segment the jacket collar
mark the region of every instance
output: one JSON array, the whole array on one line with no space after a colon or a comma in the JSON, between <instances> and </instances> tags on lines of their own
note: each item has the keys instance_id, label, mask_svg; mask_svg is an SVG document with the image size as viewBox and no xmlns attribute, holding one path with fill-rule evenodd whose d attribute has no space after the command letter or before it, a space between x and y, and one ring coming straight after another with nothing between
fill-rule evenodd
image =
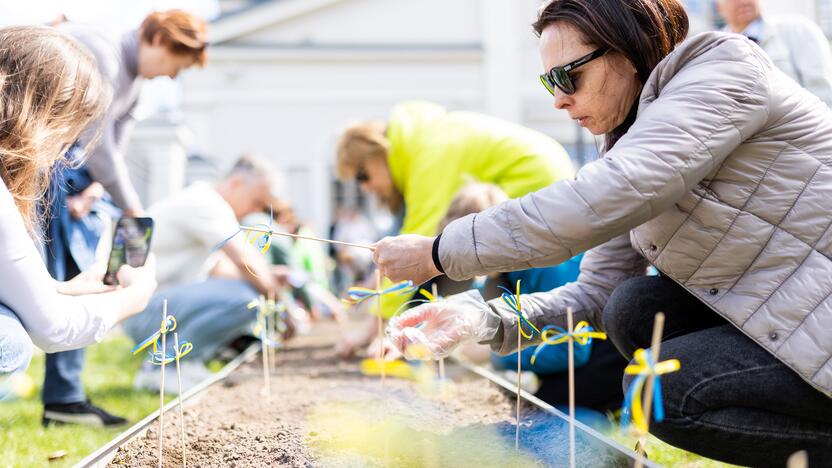
<instances>
[{"instance_id":1,"label":"jacket collar","mask_svg":"<svg viewBox=\"0 0 832 468\"><path fill-rule=\"evenodd\" d=\"M758 44L762 46L775 36L775 29L773 23L767 20L761 16L753 23L749 27L749 28L756 23Z\"/></svg>"}]
</instances>

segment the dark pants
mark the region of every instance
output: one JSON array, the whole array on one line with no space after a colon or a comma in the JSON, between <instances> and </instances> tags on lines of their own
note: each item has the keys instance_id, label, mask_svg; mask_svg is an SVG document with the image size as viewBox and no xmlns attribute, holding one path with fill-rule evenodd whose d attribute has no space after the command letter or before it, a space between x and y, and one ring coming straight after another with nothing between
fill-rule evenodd
<instances>
[{"instance_id":1,"label":"dark pants","mask_svg":"<svg viewBox=\"0 0 832 468\"><path fill-rule=\"evenodd\" d=\"M590 357L586 364L575 369L575 401L577 406L589 408L602 412L614 410L620 408L623 398L620 384L624 369L628 363L611 343L601 340L593 340ZM568 405L568 373L564 372L541 376L541 385L535 395L546 402L556 406Z\"/></svg>"},{"instance_id":2,"label":"dark pants","mask_svg":"<svg viewBox=\"0 0 832 468\"><path fill-rule=\"evenodd\" d=\"M639 277L624 282L612 294L603 313L604 328L615 345L625 356L631 356L636 348L650 347L654 313L665 312L666 319L660 355L661 360L676 358L682 363L680 371L662 376L662 384L665 418L661 424L651 420L650 432L670 444L707 457L735 464L757 466L784 466L789 455L800 450L808 450L811 466L827 466L832 460L832 400L811 386L779 360L670 279L662 277ZM632 378L625 375L623 386L628 387Z\"/></svg>"}]
</instances>

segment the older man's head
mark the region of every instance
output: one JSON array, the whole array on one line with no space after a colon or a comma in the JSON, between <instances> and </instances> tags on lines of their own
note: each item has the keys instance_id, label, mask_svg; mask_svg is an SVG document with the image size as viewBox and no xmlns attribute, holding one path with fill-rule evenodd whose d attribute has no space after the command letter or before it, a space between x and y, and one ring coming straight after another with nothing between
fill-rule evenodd
<instances>
[{"instance_id":1,"label":"older man's head","mask_svg":"<svg viewBox=\"0 0 832 468\"><path fill-rule=\"evenodd\" d=\"M758 0L717 0L717 6L718 12L725 20L728 26L733 32L740 33L751 23L760 16L760 6Z\"/></svg>"},{"instance_id":2,"label":"older man's head","mask_svg":"<svg viewBox=\"0 0 832 468\"><path fill-rule=\"evenodd\" d=\"M267 211L275 190L275 174L270 166L256 156L244 155L235 163L226 175L217 185L217 190L232 208L237 218L241 220L246 216L253 213Z\"/></svg>"}]
</instances>

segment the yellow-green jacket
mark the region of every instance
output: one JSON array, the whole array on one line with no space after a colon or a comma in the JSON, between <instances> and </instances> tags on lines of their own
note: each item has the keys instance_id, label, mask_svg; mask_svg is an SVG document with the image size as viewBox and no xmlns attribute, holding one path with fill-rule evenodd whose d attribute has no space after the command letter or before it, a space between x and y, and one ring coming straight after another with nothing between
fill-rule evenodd
<instances>
[{"instance_id":1,"label":"yellow-green jacket","mask_svg":"<svg viewBox=\"0 0 832 468\"><path fill-rule=\"evenodd\" d=\"M547 186L555 181L574 177L574 171L567 153L559 143L544 134L501 119L477 113L457 111L448 112L442 107L432 103L415 101L402 103L394 108L388 124L387 135L390 145L388 162L394 184L404 198L404 218L400 234L434 235L454 196L469 181L497 184L513 199ZM383 299L385 317L391 316L410 297L404 296L388 296Z\"/></svg>"}]
</instances>

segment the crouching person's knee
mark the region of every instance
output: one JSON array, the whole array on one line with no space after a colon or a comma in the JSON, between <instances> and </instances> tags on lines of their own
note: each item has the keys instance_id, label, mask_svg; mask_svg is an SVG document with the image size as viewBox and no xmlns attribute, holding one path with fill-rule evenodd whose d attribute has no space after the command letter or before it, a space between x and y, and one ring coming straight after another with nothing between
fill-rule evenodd
<instances>
[{"instance_id":1,"label":"crouching person's knee","mask_svg":"<svg viewBox=\"0 0 832 468\"><path fill-rule=\"evenodd\" d=\"M33 349L33 343L14 312L0 303L0 374L8 374L25 371L32 357Z\"/></svg>"}]
</instances>

